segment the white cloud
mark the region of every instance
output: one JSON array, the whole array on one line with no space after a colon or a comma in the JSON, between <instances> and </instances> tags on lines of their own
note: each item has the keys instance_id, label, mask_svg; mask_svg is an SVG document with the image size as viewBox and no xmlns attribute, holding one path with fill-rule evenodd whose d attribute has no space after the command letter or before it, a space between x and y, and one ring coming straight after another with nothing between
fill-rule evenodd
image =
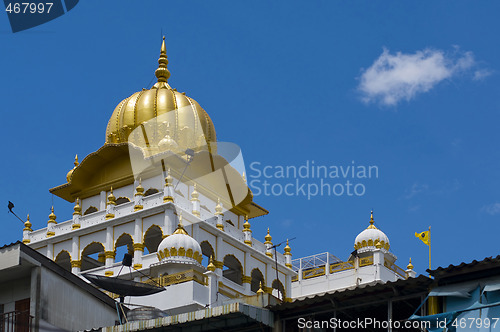
<instances>
[{"instance_id":1,"label":"white cloud","mask_svg":"<svg viewBox=\"0 0 500 332\"><path fill-rule=\"evenodd\" d=\"M500 214L500 203L493 203L482 207L481 211L485 212L491 215L495 215Z\"/></svg>"},{"instance_id":2,"label":"white cloud","mask_svg":"<svg viewBox=\"0 0 500 332\"><path fill-rule=\"evenodd\" d=\"M489 76L493 73L491 70L485 69L479 69L474 72L474 74L473 79L476 81L482 80Z\"/></svg>"},{"instance_id":3,"label":"white cloud","mask_svg":"<svg viewBox=\"0 0 500 332\"><path fill-rule=\"evenodd\" d=\"M439 50L426 49L410 54L404 54L400 52L392 54L385 48L382 53L369 68L362 72L358 89L361 93L363 101L368 103L373 102L378 102L383 105L394 106L398 103L403 100L409 101L418 94L426 92L433 88L438 83L468 69L476 65L472 52L459 53L457 49L452 55L446 55L443 51Z\"/></svg>"},{"instance_id":4,"label":"white cloud","mask_svg":"<svg viewBox=\"0 0 500 332\"><path fill-rule=\"evenodd\" d=\"M405 199L409 199L421 193L428 191L429 187L427 184L424 184L414 183L410 189L406 191Z\"/></svg>"}]
</instances>

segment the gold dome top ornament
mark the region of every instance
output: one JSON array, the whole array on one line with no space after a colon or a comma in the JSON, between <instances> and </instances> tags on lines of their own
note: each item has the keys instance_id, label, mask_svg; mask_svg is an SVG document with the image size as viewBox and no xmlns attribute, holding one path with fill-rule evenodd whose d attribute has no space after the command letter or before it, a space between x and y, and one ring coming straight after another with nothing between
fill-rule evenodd
<instances>
[{"instance_id":1,"label":"gold dome top ornament","mask_svg":"<svg viewBox=\"0 0 500 332\"><path fill-rule=\"evenodd\" d=\"M163 38L158 62L159 66L155 71L157 82L149 89L144 89L133 94L117 105L108 123L106 131L106 144L133 143L144 148L143 131L147 132L147 145L152 148L152 151L161 150L161 152L170 151L184 151L189 148L196 150L197 148L210 147L210 142L216 142L216 134L213 122L205 111L195 100L172 88L167 82L170 76L167 66L169 62L166 53L165 38ZM138 126L142 130L135 130Z\"/></svg>"},{"instance_id":2,"label":"gold dome top ornament","mask_svg":"<svg viewBox=\"0 0 500 332\"><path fill-rule=\"evenodd\" d=\"M167 70L168 61L166 53L165 39L164 35L163 37L161 49L160 56L158 60L159 66L155 71L155 75L158 79L158 83L164 82L166 83L167 82L169 77L170 77L170 73L168 69Z\"/></svg>"}]
</instances>

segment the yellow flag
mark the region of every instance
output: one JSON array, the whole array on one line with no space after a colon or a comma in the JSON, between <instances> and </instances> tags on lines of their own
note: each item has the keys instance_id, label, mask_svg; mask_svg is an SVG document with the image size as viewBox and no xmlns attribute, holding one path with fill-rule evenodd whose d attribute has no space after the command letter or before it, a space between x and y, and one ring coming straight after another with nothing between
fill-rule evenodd
<instances>
[{"instance_id":1,"label":"yellow flag","mask_svg":"<svg viewBox=\"0 0 500 332\"><path fill-rule=\"evenodd\" d=\"M430 242L429 231L423 231L425 232L417 233L415 231L415 236L418 238L427 245L429 246Z\"/></svg>"}]
</instances>

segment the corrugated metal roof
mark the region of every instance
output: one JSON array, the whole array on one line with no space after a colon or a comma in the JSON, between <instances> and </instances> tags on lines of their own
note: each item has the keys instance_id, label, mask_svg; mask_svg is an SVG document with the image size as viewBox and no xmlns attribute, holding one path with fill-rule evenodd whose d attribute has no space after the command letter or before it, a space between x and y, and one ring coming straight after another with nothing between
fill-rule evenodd
<instances>
[{"instance_id":1,"label":"corrugated metal roof","mask_svg":"<svg viewBox=\"0 0 500 332\"><path fill-rule=\"evenodd\" d=\"M439 267L433 270L426 270L433 276L440 276L446 273L457 272L468 272L464 270L467 270L477 268L485 267L489 268L494 267L500 267L500 255L494 257L493 256L487 257L480 261L474 260L468 263L463 262L458 265L453 265L451 264L447 267Z\"/></svg>"}]
</instances>

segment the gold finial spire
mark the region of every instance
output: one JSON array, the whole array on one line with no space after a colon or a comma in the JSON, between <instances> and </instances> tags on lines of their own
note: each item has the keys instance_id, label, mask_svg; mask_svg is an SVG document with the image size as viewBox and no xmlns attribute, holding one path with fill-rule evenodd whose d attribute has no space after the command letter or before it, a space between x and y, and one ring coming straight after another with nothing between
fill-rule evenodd
<instances>
[{"instance_id":1,"label":"gold finial spire","mask_svg":"<svg viewBox=\"0 0 500 332\"><path fill-rule=\"evenodd\" d=\"M80 201L78 197L76 200L76 202L74 207L74 211L73 215L81 215L81 211L82 209L80 205Z\"/></svg>"},{"instance_id":2,"label":"gold finial spire","mask_svg":"<svg viewBox=\"0 0 500 332\"><path fill-rule=\"evenodd\" d=\"M116 205L116 198L113 193L113 189L114 188L110 187L110 192L108 196L108 200L107 205Z\"/></svg>"},{"instance_id":3,"label":"gold finial spire","mask_svg":"<svg viewBox=\"0 0 500 332\"><path fill-rule=\"evenodd\" d=\"M160 56L158 60L159 65L160 66L156 69L155 74L158 80L158 82L167 82L169 77L170 77L170 73L168 69L167 68L168 62L166 53L165 38L164 36L163 38Z\"/></svg>"},{"instance_id":4,"label":"gold finial spire","mask_svg":"<svg viewBox=\"0 0 500 332\"><path fill-rule=\"evenodd\" d=\"M31 222L30 221L30 217L28 213L27 218L27 219L25 223L24 222L25 228L23 229L31 232L32 232L31 226L32 226Z\"/></svg>"},{"instance_id":5,"label":"gold finial spire","mask_svg":"<svg viewBox=\"0 0 500 332\"><path fill-rule=\"evenodd\" d=\"M268 227L267 231L267 235L265 237L265 243L271 243L272 237L270 234L270 230Z\"/></svg>"},{"instance_id":6,"label":"gold finial spire","mask_svg":"<svg viewBox=\"0 0 500 332\"><path fill-rule=\"evenodd\" d=\"M250 229L251 225L248 221L248 215L245 215L245 223L243 225L243 229L244 227L243 231L251 231Z\"/></svg>"},{"instance_id":7,"label":"gold finial spire","mask_svg":"<svg viewBox=\"0 0 500 332\"><path fill-rule=\"evenodd\" d=\"M289 240L287 239L285 248L284 249L285 255L290 254L291 256L291 247L289 245Z\"/></svg>"},{"instance_id":8,"label":"gold finial spire","mask_svg":"<svg viewBox=\"0 0 500 332\"><path fill-rule=\"evenodd\" d=\"M260 281L259 287L259 291L258 289L257 294L263 294L264 292L262 288L262 281Z\"/></svg>"},{"instance_id":9,"label":"gold finial spire","mask_svg":"<svg viewBox=\"0 0 500 332\"><path fill-rule=\"evenodd\" d=\"M217 204L215 208L215 215L223 215L223 206L222 208L220 197L218 197Z\"/></svg>"},{"instance_id":10,"label":"gold finial spire","mask_svg":"<svg viewBox=\"0 0 500 332\"><path fill-rule=\"evenodd\" d=\"M54 213L54 208L52 205L51 209L51 213L49 215L49 219L48 223L57 223L56 220L56 215Z\"/></svg>"},{"instance_id":11,"label":"gold finial spire","mask_svg":"<svg viewBox=\"0 0 500 332\"><path fill-rule=\"evenodd\" d=\"M407 266L408 271L409 270L413 270L414 266L413 266L411 261L411 257L410 256L409 263Z\"/></svg>"},{"instance_id":12,"label":"gold finial spire","mask_svg":"<svg viewBox=\"0 0 500 332\"><path fill-rule=\"evenodd\" d=\"M77 154L75 156L74 165L76 168L79 164L78 155Z\"/></svg>"},{"instance_id":13,"label":"gold finial spire","mask_svg":"<svg viewBox=\"0 0 500 332\"><path fill-rule=\"evenodd\" d=\"M179 222L176 229L173 234L180 234L189 235L185 229L184 228L182 224L182 212L179 212Z\"/></svg>"},{"instance_id":14,"label":"gold finial spire","mask_svg":"<svg viewBox=\"0 0 500 332\"><path fill-rule=\"evenodd\" d=\"M216 267L213 263L213 257L211 254L210 258L209 263L207 267L207 270L212 271L212 272L215 271Z\"/></svg>"},{"instance_id":15,"label":"gold finial spire","mask_svg":"<svg viewBox=\"0 0 500 332\"><path fill-rule=\"evenodd\" d=\"M374 226L373 209L371 210L370 225L369 224L368 229L376 229L376 226Z\"/></svg>"},{"instance_id":16,"label":"gold finial spire","mask_svg":"<svg viewBox=\"0 0 500 332\"><path fill-rule=\"evenodd\" d=\"M198 200L199 194L197 191L197 187L196 182L193 187L193 190L191 194L191 201L196 200Z\"/></svg>"},{"instance_id":17,"label":"gold finial spire","mask_svg":"<svg viewBox=\"0 0 500 332\"><path fill-rule=\"evenodd\" d=\"M136 186L136 191L135 196L143 196L144 194L144 188L142 186L142 182L141 178L139 178L139 182L137 188Z\"/></svg>"}]
</instances>

